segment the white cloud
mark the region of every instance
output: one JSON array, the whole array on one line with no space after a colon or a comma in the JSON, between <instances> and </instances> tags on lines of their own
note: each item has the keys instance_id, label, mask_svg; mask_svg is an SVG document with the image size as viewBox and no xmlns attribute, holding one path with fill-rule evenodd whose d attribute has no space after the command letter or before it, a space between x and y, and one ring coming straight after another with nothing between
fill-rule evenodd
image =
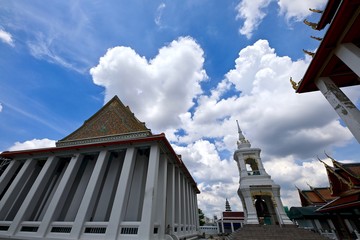
<instances>
[{"instance_id":1,"label":"white cloud","mask_svg":"<svg viewBox=\"0 0 360 240\"><path fill-rule=\"evenodd\" d=\"M30 52L35 58L40 59L44 59L52 63L54 63L75 71L81 73L85 72L85 70L81 68L77 67L68 61L59 54L57 52L52 46L53 42L53 38L49 37L45 37L42 33L36 35L36 40L27 42L27 45L30 51Z\"/></svg>"},{"instance_id":2,"label":"white cloud","mask_svg":"<svg viewBox=\"0 0 360 240\"><path fill-rule=\"evenodd\" d=\"M14 145L9 148L9 151L13 151L30 149L45 148L51 147L55 147L55 140L51 140L46 138L42 139L34 139L23 142L15 142Z\"/></svg>"},{"instance_id":3,"label":"white cloud","mask_svg":"<svg viewBox=\"0 0 360 240\"><path fill-rule=\"evenodd\" d=\"M15 46L13 39L11 34L7 32L0 28L0 40L5 43L13 47Z\"/></svg>"},{"instance_id":4,"label":"white cloud","mask_svg":"<svg viewBox=\"0 0 360 240\"><path fill-rule=\"evenodd\" d=\"M98 65L90 70L95 84L105 87L105 102L116 94L125 104L130 106L140 120L145 120L154 133L165 132L168 138L172 141L175 151L181 155L190 172L197 182L201 193L198 197L200 208L210 217L224 210L225 198L229 200L234 211L242 208L237 192L239 177L236 163L232 158L232 154L236 147L237 133L236 119L239 121L245 135L254 146L262 149L262 159L268 172L277 184L281 185L284 204L289 206L300 205L294 184L303 187L308 183L316 186L326 184L324 169L314 156L325 151L331 153L334 146L341 146L353 138L349 131L339 123L337 115L322 95L318 92L298 95L294 92L289 81L290 76L297 80L301 79L308 64L308 59L293 61L287 56L278 56L266 40L260 40L240 51L233 68L226 74L224 79L206 96L202 91L199 83L207 77L203 65L204 60L202 48L192 39L187 37L179 39L162 48L154 59L148 60L140 56L132 49L125 47L110 48ZM354 97L353 101L358 101L359 95L349 93Z\"/></svg>"},{"instance_id":5,"label":"white cloud","mask_svg":"<svg viewBox=\"0 0 360 240\"><path fill-rule=\"evenodd\" d=\"M275 0L241 0L236 7L237 14L236 19L243 19L243 25L239 30L240 34L245 35L249 40L267 14L267 9L271 2L275 2ZM319 9L319 10L323 9L325 4L328 1L324 0L307 1L299 0L277 0L280 15L284 16L287 21L291 20L300 21L312 13L309 8Z\"/></svg>"},{"instance_id":6,"label":"white cloud","mask_svg":"<svg viewBox=\"0 0 360 240\"><path fill-rule=\"evenodd\" d=\"M238 119L248 138L256 140L256 144L266 150L267 154L277 156L287 154L295 154L299 157L309 157L311 152L316 152L329 146L340 145L352 138L351 133L338 122L338 116L319 92L302 95L296 94L289 83L289 78L300 79L306 69L307 63L302 60L293 62L289 57L278 57L274 50L270 48L266 40L261 40L241 50L234 69L230 70L226 75L226 79L220 84L224 85L224 81L233 84L240 95L233 95L227 98L220 98L222 94L220 88L213 90L211 96L199 96L198 105L193 114L187 113L180 116L187 135L179 138L181 142L189 143L201 138L219 138L225 140L225 149L234 149L236 138L236 120Z\"/></svg>"},{"instance_id":7,"label":"white cloud","mask_svg":"<svg viewBox=\"0 0 360 240\"><path fill-rule=\"evenodd\" d=\"M89 18L86 11L89 7L92 8L93 4L82 4L78 1L65 2L63 1L54 1L51 6L44 7L40 2L31 2L33 3L10 1L2 4L3 9L7 9L4 18L6 27L13 30L21 34L22 38L19 44L25 43L30 53L35 57L81 73L87 71L90 65L90 59L95 56L96 50L96 46L94 32L90 25Z\"/></svg>"},{"instance_id":8,"label":"white cloud","mask_svg":"<svg viewBox=\"0 0 360 240\"><path fill-rule=\"evenodd\" d=\"M302 20L307 16L311 14L309 10L309 8L321 10L324 10L325 2L326 4L327 0L314 0L310 1L296 0L278 0L278 4L280 9L280 14L284 15L287 20L293 19L297 21L301 21Z\"/></svg>"},{"instance_id":9,"label":"white cloud","mask_svg":"<svg viewBox=\"0 0 360 240\"><path fill-rule=\"evenodd\" d=\"M237 19L244 19L244 23L240 30L239 29L240 34L244 35L249 39L252 35L254 30L256 30L258 26L266 15L264 11L263 10L270 4L271 0L243 0L237 5L236 9L238 12L236 18Z\"/></svg>"},{"instance_id":10,"label":"white cloud","mask_svg":"<svg viewBox=\"0 0 360 240\"><path fill-rule=\"evenodd\" d=\"M238 186L238 174L237 165L235 161L231 159L221 159L218 150L214 144L204 140L199 140L184 147L174 146L175 151L182 156L182 158L185 164L190 171L192 175L198 183L198 187L201 193L198 198L200 208L206 213L214 213L218 215L224 210L225 198L232 199L234 209L241 209L241 204L236 194Z\"/></svg>"},{"instance_id":11,"label":"white cloud","mask_svg":"<svg viewBox=\"0 0 360 240\"><path fill-rule=\"evenodd\" d=\"M320 92L297 95L290 85L289 78L300 79L307 67L308 61L304 60L293 61L288 57L277 56L266 40L260 40L241 50L234 66L226 75L225 79L212 91L210 96L200 95L197 100L198 105L192 113L188 112L181 115L182 127L186 135L176 137L172 140L186 145L187 153L183 157L192 174L196 178L203 193L199 197L199 204L205 213L219 212L219 203L222 208L226 198L232 199L233 208L240 210L241 205L236 192L239 178L236 166L232 159L232 154L236 147L237 134L236 121L238 119L246 137L251 141L254 147L262 148L262 157L267 171L273 178L275 182L281 185L284 205L292 206L301 204L294 185L302 187L307 183L317 186L327 185L323 166L316 160L315 155L320 154L325 150L330 153L333 147L343 145L353 138L348 129L341 125L336 114ZM230 152L224 160L219 157L225 149ZM237 93L226 96L231 87L236 89ZM202 141L202 139L211 139L212 143ZM202 151L194 146L203 146ZM174 148L179 152L185 152L178 148Z\"/></svg>"},{"instance_id":12,"label":"white cloud","mask_svg":"<svg viewBox=\"0 0 360 240\"><path fill-rule=\"evenodd\" d=\"M161 20L163 12L166 6L165 3L161 3L158 7L156 13L156 15L155 20L154 20L157 26L161 27L162 23L161 25Z\"/></svg>"},{"instance_id":13,"label":"white cloud","mask_svg":"<svg viewBox=\"0 0 360 240\"><path fill-rule=\"evenodd\" d=\"M147 126L151 128L154 132L163 131L169 128L178 128L180 123L179 115L185 113L194 105L193 98L202 93L200 82L207 78L204 68L203 67L204 60L203 55L203 51L197 43L190 37L183 37L160 49L158 55L149 61L138 55L135 51L130 48L121 46L109 49L105 55L100 60L98 65L90 70L94 83L101 86L105 87L105 102L115 95L118 95L125 105L129 105L138 118L146 120Z\"/></svg>"},{"instance_id":14,"label":"white cloud","mask_svg":"<svg viewBox=\"0 0 360 240\"><path fill-rule=\"evenodd\" d=\"M2 111L2 107L3 109L1 102L0 104L0 112Z\"/></svg>"}]
</instances>

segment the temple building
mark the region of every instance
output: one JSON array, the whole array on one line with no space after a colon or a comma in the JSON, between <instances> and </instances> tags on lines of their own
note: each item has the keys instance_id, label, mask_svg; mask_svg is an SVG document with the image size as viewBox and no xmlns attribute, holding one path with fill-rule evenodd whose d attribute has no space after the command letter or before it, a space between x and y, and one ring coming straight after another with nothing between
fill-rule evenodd
<instances>
[{"instance_id":1,"label":"temple building","mask_svg":"<svg viewBox=\"0 0 360 240\"><path fill-rule=\"evenodd\" d=\"M148 239L190 239L196 237L198 230L197 196L199 192L197 185L184 164L180 156L176 154L164 134L154 134L115 96L77 130L56 143L56 147L15 151L5 151L0 154L1 163L0 180L0 239Z\"/></svg>"},{"instance_id":2,"label":"temple building","mask_svg":"<svg viewBox=\"0 0 360 240\"><path fill-rule=\"evenodd\" d=\"M312 187L311 185L309 190L302 190L298 189L302 207L291 207L289 215L300 227L312 229L324 235L334 235L338 239L360 239L360 163L349 163L347 164L341 163L331 158L333 167L323 162L328 176L329 183L330 187Z\"/></svg>"},{"instance_id":3,"label":"temple building","mask_svg":"<svg viewBox=\"0 0 360 240\"><path fill-rule=\"evenodd\" d=\"M222 212L222 215L220 219L218 219L217 224L218 233L220 234L224 234L233 233L244 225L244 212L238 211L232 211L229 203L227 199L226 198L225 207L225 211Z\"/></svg>"},{"instance_id":4,"label":"temple building","mask_svg":"<svg viewBox=\"0 0 360 240\"><path fill-rule=\"evenodd\" d=\"M282 226L285 225L292 225L292 223L285 212L280 196L280 186L274 183L269 174L265 170L262 162L260 156L261 149L257 148L252 148L250 142L246 140L238 124L238 129L239 139L237 143L238 147L234 154L234 159L237 163L238 168L240 175L238 194L242 202L245 215L245 224L278 225Z\"/></svg>"},{"instance_id":5,"label":"temple building","mask_svg":"<svg viewBox=\"0 0 360 240\"><path fill-rule=\"evenodd\" d=\"M318 23L312 23L305 20L304 22L315 30L323 30L329 24L326 34L323 38L313 37L321 42L315 54L308 51L303 50L312 56L313 58L305 74L302 79L298 84L290 79L297 93L303 93L320 90L323 95L345 123L345 124L360 144L360 111L343 92L340 88L351 86L360 85L360 33L359 29L360 23L360 2L351 0L329 0L324 11L310 9L313 11L322 13L321 17Z\"/></svg>"}]
</instances>

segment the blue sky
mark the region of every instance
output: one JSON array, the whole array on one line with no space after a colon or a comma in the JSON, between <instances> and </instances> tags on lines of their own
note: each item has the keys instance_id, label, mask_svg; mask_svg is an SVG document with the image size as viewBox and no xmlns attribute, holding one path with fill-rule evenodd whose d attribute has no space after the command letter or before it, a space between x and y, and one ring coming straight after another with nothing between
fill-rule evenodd
<instances>
[{"instance_id":1,"label":"blue sky","mask_svg":"<svg viewBox=\"0 0 360 240\"><path fill-rule=\"evenodd\" d=\"M280 0L245 0L213 1L200 0L170 1L85 1L53 1L49 5L40 0L0 1L0 151L29 148L53 146L55 141L61 139L75 130L115 94L155 133L165 132L177 152L180 153L202 192L198 197L199 205L208 216L219 213L225 209L225 198L228 198L233 210L241 210L242 206L236 193L238 186L238 174L232 154L236 147L237 129L235 119L239 121L245 135L255 147L261 148L266 170L281 187L284 205L292 206L300 204L294 184L305 189L308 183L315 186L323 186L327 184L323 166L317 161L316 156L325 159L324 151L341 161L358 161L360 154L359 145L320 93L295 94L289 82L290 75L297 81L301 79L311 59L303 54L302 49L315 51L319 43L309 35L323 36L326 32L316 32L302 23L303 18L316 22L321 15L311 13L308 8L324 9L326 1ZM344 90L355 103L359 104L358 87Z\"/></svg>"}]
</instances>

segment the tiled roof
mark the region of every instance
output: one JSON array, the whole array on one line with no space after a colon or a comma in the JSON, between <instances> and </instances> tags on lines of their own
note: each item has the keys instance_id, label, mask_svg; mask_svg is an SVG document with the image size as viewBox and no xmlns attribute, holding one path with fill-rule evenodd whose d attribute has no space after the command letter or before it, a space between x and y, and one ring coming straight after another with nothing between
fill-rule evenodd
<instances>
[{"instance_id":1,"label":"tiled roof","mask_svg":"<svg viewBox=\"0 0 360 240\"><path fill-rule=\"evenodd\" d=\"M244 219L244 212L239 212L233 211L235 212L231 211L232 212L228 211L224 211L226 212L223 212L223 218L224 220L229 219Z\"/></svg>"}]
</instances>

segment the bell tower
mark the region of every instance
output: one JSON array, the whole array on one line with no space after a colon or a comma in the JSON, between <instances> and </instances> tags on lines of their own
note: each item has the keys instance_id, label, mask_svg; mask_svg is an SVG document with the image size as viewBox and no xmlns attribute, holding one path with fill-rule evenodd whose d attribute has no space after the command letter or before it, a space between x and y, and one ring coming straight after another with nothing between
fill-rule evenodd
<instances>
[{"instance_id":1,"label":"bell tower","mask_svg":"<svg viewBox=\"0 0 360 240\"><path fill-rule=\"evenodd\" d=\"M243 205L245 216L245 224L258 224L275 225L294 224L287 216L284 210L280 197L280 186L274 183L269 174L265 170L262 162L260 156L261 149L257 148L251 148L250 141L246 140L241 130L238 122L237 122L239 138L237 142L238 147L234 154L234 159L237 163L240 177L238 193Z\"/></svg>"}]
</instances>

